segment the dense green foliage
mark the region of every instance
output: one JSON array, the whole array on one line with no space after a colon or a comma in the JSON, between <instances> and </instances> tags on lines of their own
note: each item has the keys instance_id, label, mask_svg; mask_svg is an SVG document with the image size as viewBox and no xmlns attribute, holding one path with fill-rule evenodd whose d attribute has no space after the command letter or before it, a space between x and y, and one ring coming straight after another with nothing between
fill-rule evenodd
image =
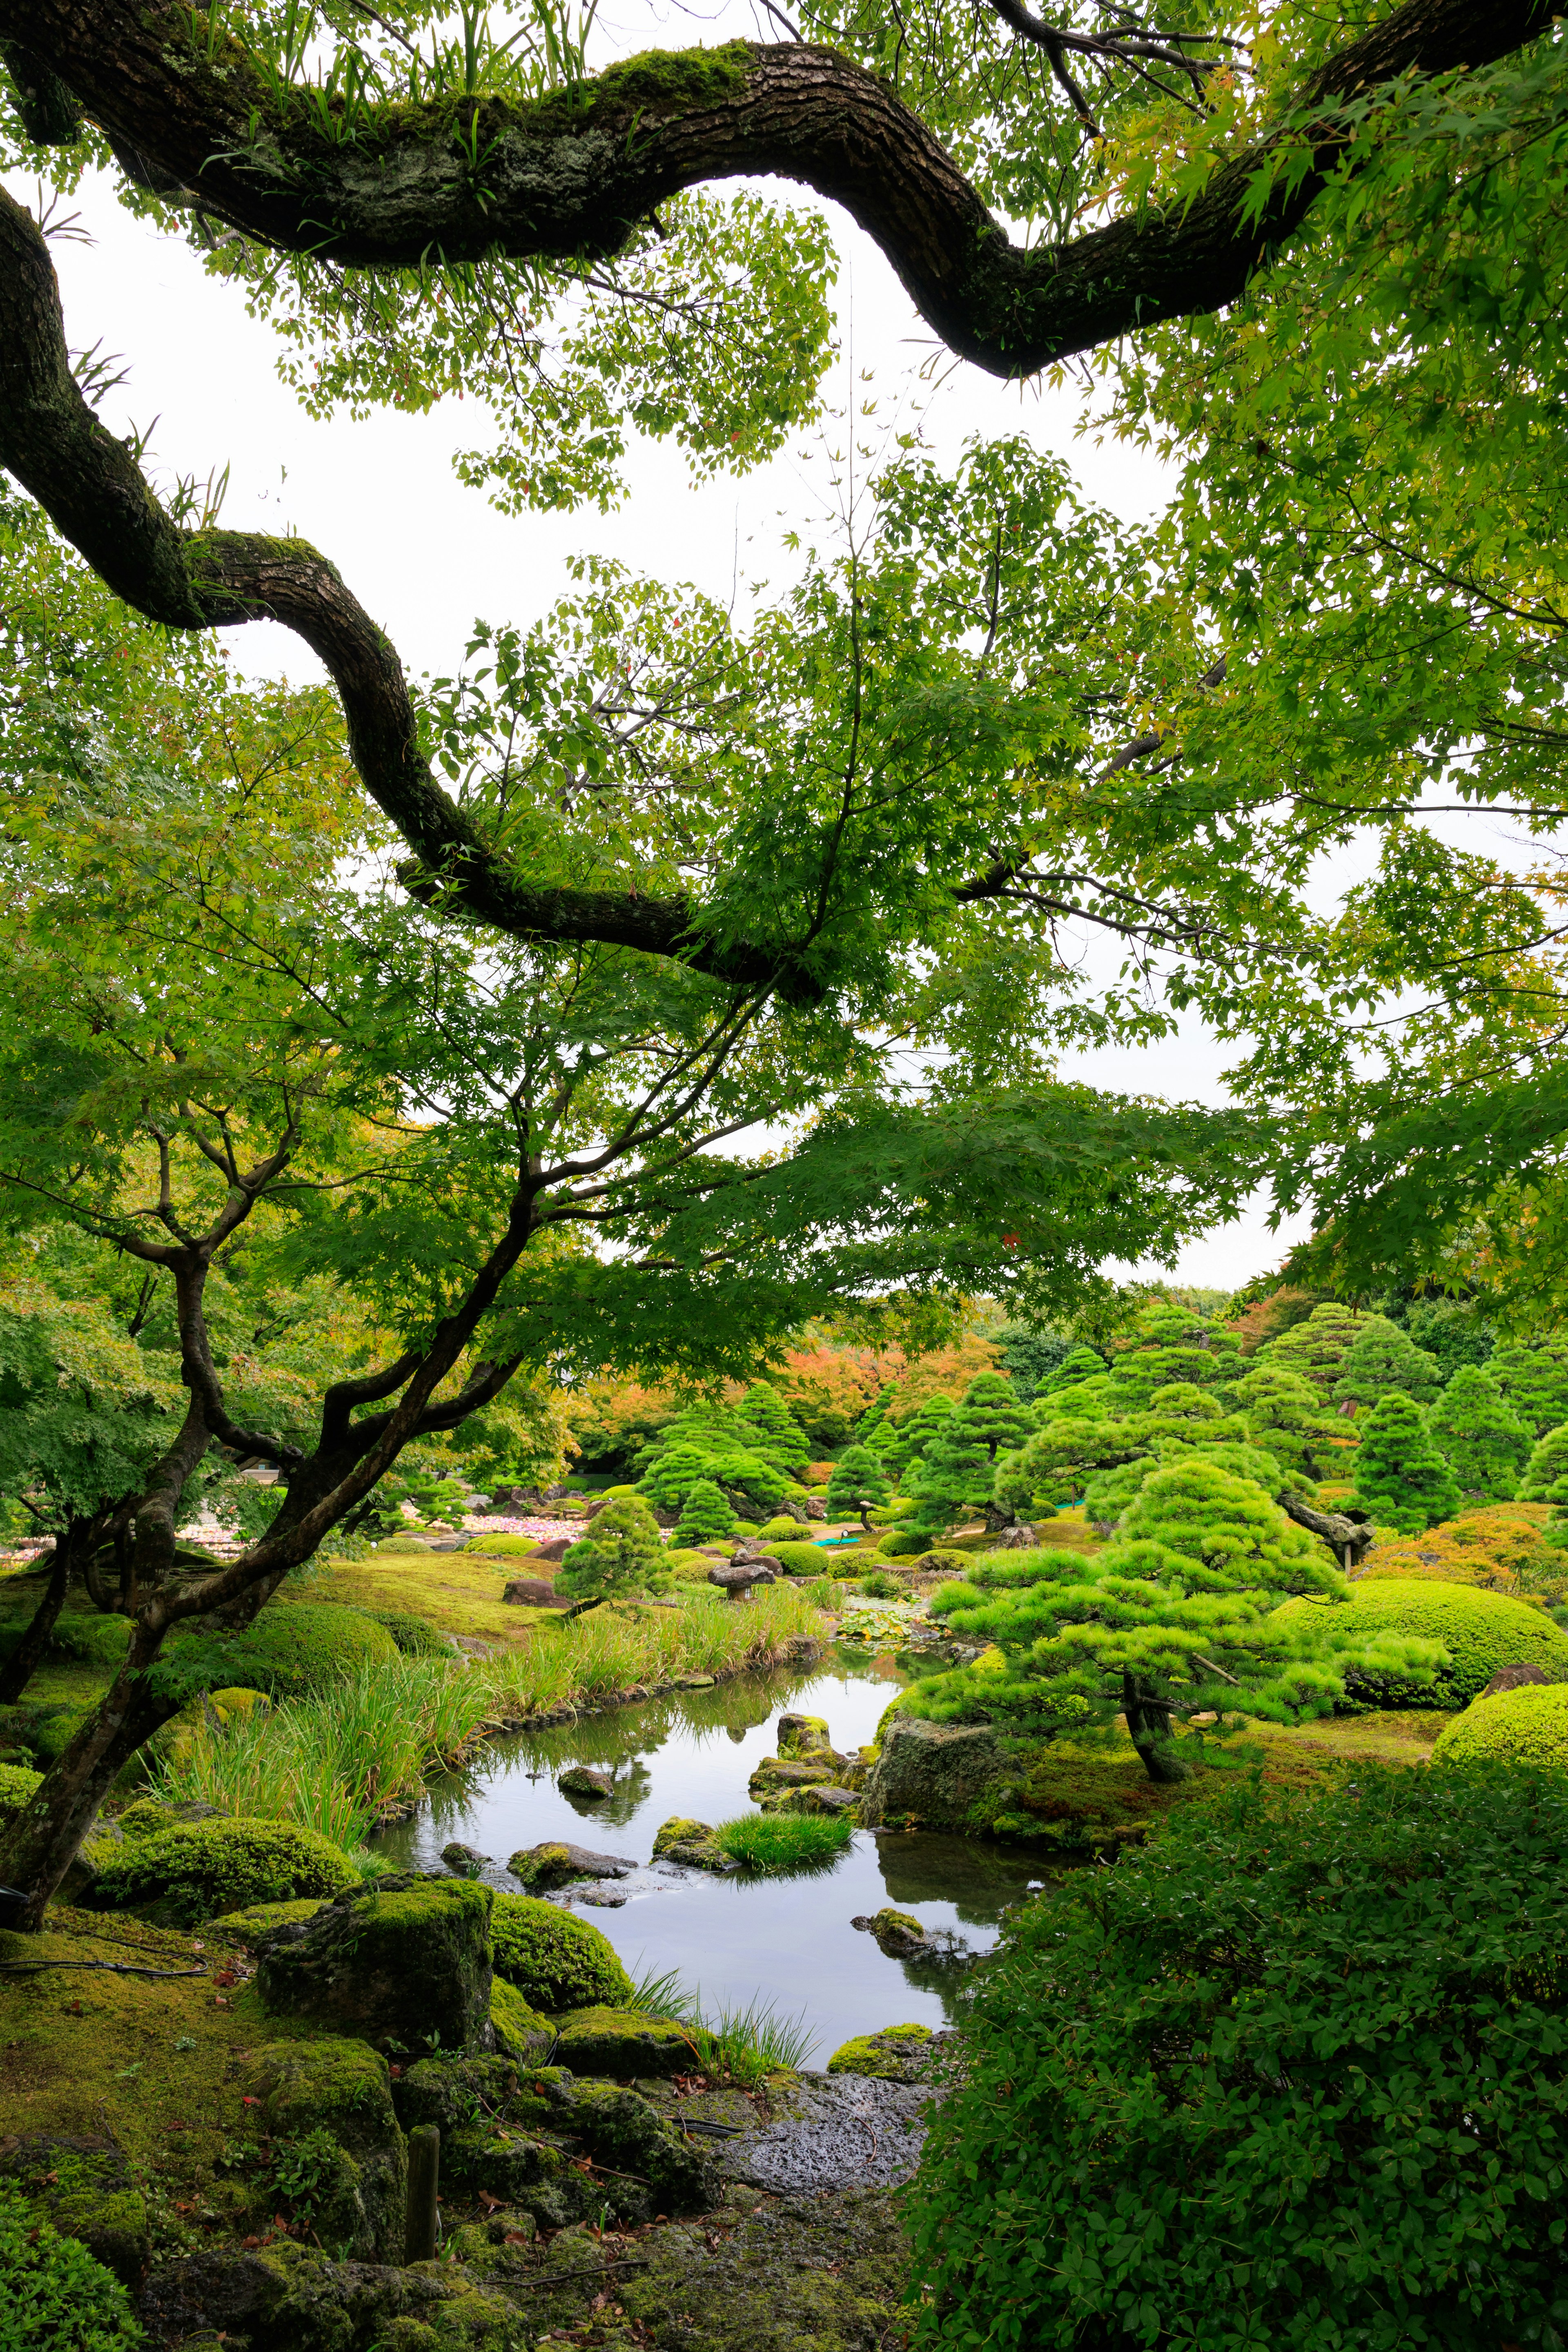
<instances>
[{"instance_id":1,"label":"dense green foliage","mask_svg":"<svg viewBox=\"0 0 1568 2352\"><path fill-rule=\"evenodd\" d=\"M1568 1637L1542 1610L1504 1595L1468 1586L1427 1580L1367 1579L1351 1587L1348 1604L1330 1607L1306 1598L1284 1603L1277 1613L1282 1622L1298 1626L1317 1615L1341 1621L1352 1641L1407 1637L1442 1645L1448 1654L1430 1681L1418 1682L1371 1662L1356 1663L1352 1693L1361 1703L1395 1707L1466 1707L1502 1667L1521 1664L1538 1664L1552 1680L1568 1679Z\"/></svg>"},{"instance_id":2,"label":"dense green foliage","mask_svg":"<svg viewBox=\"0 0 1568 2352\"><path fill-rule=\"evenodd\" d=\"M1433 1750L1433 1762L1462 1766L1483 1762L1511 1762L1568 1773L1568 1680L1552 1685L1527 1685L1476 1700L1443 1731Z\"/></svg>"},{"instance_id":3,"label":"dense green foliage","mask_svg":"<svg viewBox=\"0 0 1568 2352\"><path fill-rule=\"evenodd\" d=\"M1562 2325L1561 2182L1568 2167L1568 1777L1515 1767L1415 1772L1373 1769L1308 1802L1271 1804L1255 1783L1180 1810L1152 1845L1026 1906L978 1984L966 2026L966 2074L936 2111L911 2202L921 2346L1058 2352L1086 2344L1205 2352L1402 2352L1555 2343Z\"/></svg>"},{"instance_id":4,"label":"dense green foliage","mask_svg":"<svg viewBox=\"0 0 1568 2352\"><path fill-rule=\"evenodd\" d=\"M1489 1367L1465 1366L1457 1370L1428 1418L1433 1436L1450 1465L1460 1489L1472 1499L1511 1500L1531 1450L1533 1432L1509 1403Z\"/></svg>"},{"instance_id":5,"label":"dense green foliage","mask_svg":"<svg viewBox=\"0 0 1568 2352\"><path fill-rule=\"evenodd\" d=\"M1425 1412L1405 1391L1394 1388L1382 1396L1362 1425L1360 1445L1353 1460L1355 1501L1378 1524L1414 1534L1451 1517L1460 1506L1461 1492L1458 1478L1432 1434Z\"/></svg>"},{"instance_id":6,"label":"dense green foliage","mask_svg":"<svg viewBox=\"0 0 1568 2352\"><path fill-rule=\"evenodd\" d=\"M631 1496L609 1502L595 1516L586 1535L566 1549L556 1582L558 1590L575 1598L597 1595L612 1598L635 1592L661 1591L669 1579L668 1557L654 1514L639 1496Z\"/></svg>"},{"instance_id":7,"label":"dense green foliage","mask_svg":"<svg viewBox=\"0 0 1568 2352\"><path fill-rule=\"evenodd\" d=\"M310 1828L285 1821L221 1817L192 1823L179 1823L148 1837L136 1838L103 1859L96 1884L97 1898L112 1906L158 1902L162 1912L177 1924L193 1925L252 1904L332 1896L359 1883L357 1871L343 1852Z\"/></svg>"},{"instance_id":8,"label":"dense green foliage","mask_svg":"<svg viewBox=\"0 0 1568 2352\"><path fill-rule=\"evenodd\" d=\"M890 1486L870 1445L861 1443L849 1447L835 1463L824 1499L829 1517L843 1518L858 1515L868 1528L870 1509L887 1505L891 1496Z\"/></svg>"},{"instance_id":9,"label":"dense green foliage","mask_svg":"<svg viewBox=\"0 0 1568 2352\"><path fill-rule=\"evenodd\" d=\"M158 1670L167 1685L184 1698L205 1689L248 1686L279 1697L314 1692L354 1675L362 1667L395 1657L399 1646L393 1633L365 1612L342 1604L290 1601L267 1609L240 1634L177 1632L168 1643ZM123 1645L123 1620L111 1628Z\"/></svg>"},{"instance_id":10,"label":"dense green foliage","mask_svg":"<svg viewBox=\"0 0 1568 2352\"><path fill-rule=\"evenodd\" d=\"M1519 1500L1538 1502L1549 1499L1554 1485L1568 1474L1568 1423L1561 1423L1543 1432L1531 1453L1518 1487Z\"/></svg>"},{"instance_id":11,"label":"dense green foliage","mask_svg":"<svg viewBox=\"0 0 1568 2352\"><path fill-rule=\"evenodd\" d=\"M1568 1347L1558 1334L1551 1334L1546 1340L1496 1349L1487 1360L1487 1366L1510 1404L1538 1438L1568 1419Z\"/></svg>"},{"instance_id":12,"label":"dense green foliage","mask_svg":"<svg viewBox=\"0 0 1568 2352\"><path fill-rule=\"evenodd\" d=\"M1421 1403L1429 1402L1442 1384L1442 1372L1436 1358L1415 1346L1400 1328L1380 1316L1371 1316L1363 1324L1342 1359L1331 1393L1334 1402L1373 1406L1389 1391L1402 1391Z\"/></svg>"},{"instance_id":13,"label":"dense green foliage","mask_svg":"<svg viewBox=\"0 0 1568 2352\"><path fill-rule=\"evenodd\" d=\"M734 1534L737 1524L735 1514L717 1483L703 1477L693 1482L687 1489L672 1539L677 1546L689 1546L727 1539Z\"/></svg>"},{"instance_id":14,"label":"dense green foliage","mask_svg":"<svg viewBox=\"0 0 1568 2352\"><path fill-rule=\"evenodd\" d=\"M123 2285L75 2240L62 2235L9 2183L0 2181L0 2352L133 2352L147 2341Z\"/></svg>"},{"instance_id":15,"label":"dense green foliage","mask_svg":"<svg viewBox=\"0 0 1568 2352\"><path fill-rule=\"evenodd\" d=\"M538 1898L501 1892L495 1896L491 1923L492 1957L496 1973L513 1985L534 2008L551 2014L599 2003L616 2008L628 2003L633 1985L606 1937L596 1928L563 1908Z\"/></svg>"},{"instance_id":16,"label":"dense green foliage","mask_svg":"<svg viewBox=\"0 0 1568 2352\"><path fill-rule=\"evenodd\" d=\"M1149 1475L1123 1515L1119 1538L1095 1556L1047 1549L980 1557L965 1581L942 1587L931 1607L966 1638L995 1645L1002 1663L987 1660L914 1685L906 1705L936 1719L991 1719L1039 1731L1110 1731L1120 1715L1154 1778L1183 1769L1171 1746L1173 1723L1234 1709L1283 1722L1326 1711L1342 1693L1348 1665L1375 1663L1382 1643L1386 1667L1420 1671L1436 1649L1398 1633L1367 1633L1343 1609L1299 1603L1296 1617L1278 1606L1289 1594L1340 1600L1347 1587L1316 1540L1293 1525L1260 1488L1200 1458Z\"/></svg>"}]
</instances>

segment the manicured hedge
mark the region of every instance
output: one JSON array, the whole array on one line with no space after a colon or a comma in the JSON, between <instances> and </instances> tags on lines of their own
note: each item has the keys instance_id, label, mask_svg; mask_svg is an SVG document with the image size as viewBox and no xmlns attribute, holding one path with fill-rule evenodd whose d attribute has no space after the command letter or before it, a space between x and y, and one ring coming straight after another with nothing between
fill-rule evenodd
<instances>
[{"instance_id":1,"label":"manicured hedge","mask_svg":"<svg viewBox=\"0 0 1568 2352\"><path fill-rule=\"evenodd\" d=\"M911 2201L916 2347L1006 2352L1479 2352L1563 2342L1564 2265L1561 2217L1568 2160L1568 1775L1493 1764L1418 1771L1362 1768L1353 1782L1285 1807L1250 1780L1180 1810L1148 1848L1041 1898L1016 1916L965 2011L963 2077L934 2116Z\"/></svg>"},{"instance_id":2,"label":"manicured hedge","mask_svg":"<svg viewBox=\"0 0 1568 2352\"><path fill-rule=\"evenodd\" d=\"M184 1697L214 1687L249 1686L278 1696L299 1696L342 1679L366 1665L391 1661L400 1654L392 1633L362 1611L335 1603L290 1602L265 1607L250 1627L234 1635L176 1632L165 1644L159 1665Z\"/></svg>"},{"instance_id":3,"label":"manicured hedge","mask_svg":"<svg viewBox=\"0 0 1568 2352\"><path fill-rule=\"evenodd\" d=\"M1472 1763L1487 1759L1568 1770L1568 1683L1550 1685L1525 1685L1478 1700L1446 1727L1433 1749L1433 1762Z\"/></svg>"},{"instance_id":4,"label":"manicured hedge","mask_svg":"<svg viewBox=\"0 0 1568 2352\"><path fill-rule=\"evenodd\" d=\"M1542 1611L1507 1596L1470 1587L1426 1580L1371 1579L1354 1585L1349 1604L1349 1627L1357 1632L1392 1631L1442 1642L1450 1652L1450 1664L1438 1670L1435 1684L1419 1684L1394 1677L1352 1674L1347 1677L1347 1693L1366 1706L1394 1708L1462 1708L1469 1704L1504 1665L1537 1664L1552 1679L1568 1681L1568 1636ZM1285 1602L1276 1615L1288 1618L1327 1604L1302 1599Z\"/></svg>"}]
</instances>

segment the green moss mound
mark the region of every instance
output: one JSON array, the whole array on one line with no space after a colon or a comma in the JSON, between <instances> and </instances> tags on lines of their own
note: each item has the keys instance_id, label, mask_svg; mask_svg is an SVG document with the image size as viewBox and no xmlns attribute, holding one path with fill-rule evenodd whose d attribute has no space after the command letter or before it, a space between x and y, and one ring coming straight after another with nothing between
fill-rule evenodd
<instances>
[{"instance_id":1,"label":"green moss mound","mask_svg":"<svg viewBox=\"0 0 1568 2352\"><path fill-rule=\"evenodd\" d=\"M155 1902L172 1924L192 1925L254 1905L335 1896L360 1883L353 1864L342 1851L313 1830L286 1822L238 1817L224 1817L176 1826L132 1842L128 1849L106 1860L95 1883L98 1899L111 1906Z\"/></svg>"},{"instance_id":2,"label":"green moss mound","mask_svg":"<svg viewBox=\"0 0 1568 2352\"><path fill-rule=\"evenodd\" d=\"M510 1533L482 1536L475 1541L474 1549L487 1557L512 1558L528 1556L541 1548L539 1539Z\"/></svg>"},{"instance_id":3,"label":"green moss mound","mask_svg":"<svg viewBox=\"0 0 1568 2352\"><path fill-rule=\"evenodd\" d=\"M131 2352L147 2341L122 2285L74 2239L61 2235L49 2222L37 2219L26 2199L10 2188L0 2186L0 2352Z\"/></svg>"},{"instance_id":4,"label":"green moss mound","mask_svg":"<svg viewBox=\"0 0 1568 2352\"><path fill-rule=\"evenodd\" d=\"M815 1576L823 1573L826 1566L837 1556L831 1549L815 1543L790 1540L772 1543L772 1553L788 1574Z\"/></svg>"},{"instance_id":5,"label":"green moss mound","mask_svg":"<svg viewBox=\"0 0 1568 2352\"><path fill-rule=\"evenodd\" d=\"M0 1818L16 1811L29 1800L44 1777L41 1773L25 1767L12 1764L0 1764Z\"/></svg>"},{"instance_id":6,"label":"green moss mound","mask_svg":"<svg viewBox=\"0 0 1568 2352\"><path fill-rule=\"evenodd\" d=\"M1476 1701L1440 1735L1433 1752L1433 1761L1462 1765L1484 1761L1505 1761L1568 1771L1568 1682L1552 1685L1525 1685Z\"/></svg>"},{"instance_id":7,"label":"green moss mound","mask_svg":"<svg viewBox=\"0 0 1568 2352\"><path fill-rule=\"evenodd\" d=\"M535 2009L550 2013L595 2006L624 2007L632 1996L633 1985L608 1939L590 1924L543 1900L500 1892L495 1895L491 1927L494 1969Z\"/></svg>"},{"instance_id":8,"label":"green moss mound","mask_svg":"<svg viewBox=\"0 0 1568 2352\"><path fill-rule=\"evenodd\" d=\"M856 2037L840 2045L829 2058L826 2071L829 2074L852 2074L869 2079L909 2081L919 2070L910 2063L923 2054L923 2045L932 2042L931 2029L921 2023L910 2022L881 2029L874 2034Z\"/></svg>"},{"instance_id":9,"label":"green moss mound","mask_svg":"<svg viewBox=\"0 0 1568 2352\"><path fill-rule=\"evenodd\" d=\"M424 1619L407 1612L392 1611L368 1611L362 1613L387 1632L401 1654L417 1656L449 1655L454 1654L455 1645L450 1637L444 1634Z\"/></svg>"},{"instance_id":10,"label":"green moss mound","mask_svg":"<svg viewBox=\"0 0 1568 2352\"><path fill-rule=\"evenodd\" d=\"M1563 2286L1559 2181L1568 2168L1568 2053L1563 2032L1563 1950L1568 1948L1568 1776L1496 1764L1421 1771L1372 1768L1308 1801L1288 1804L1239 1777L1217 1801L1184 1808L1148 1848L1022 1907L964 2010L964 2077L935 2112L909 2203L912 2274L927 2292L921 2346L1269 2347L1269 2352L1367 2352L1546 2344Z\"/></svg>"},{"instance_id":11,"label":"green moss mound","mask_svg":"<svg viewBox=\"0 0 1568 2352\"><path fill-rule=\"evenodd\" d=\"M1391 1632L1442 1642L1450 1653L1450 1664L1438 1670L1434 1685L1423 1685L1394 1676L1354 1674L1346 1678L1352 1700L1382 1708L1466 1708L1501 1667L1520 1664L1537 1664L1552 1680L1568 1681L1568 1636L1542 1612L1500 1593L1426 1580L1366 1580L1352 1589L1348 1624L1356 1633ZM1284 1603L1276 1615L1285 1619L1326 1605L1300 1598Z\"/></svg>"},{"instance_id":12,"label":"green moss mound","mask_svg":"<svg viewBox=\"0 0 1568 2352\"><path fill-rule=\"evenodd\" d=\"M300 1696L337 1682L366 1666L390 1662L400 1654L392 1633L362 1611L333 1603L290 1602L266 1607L252 1626L236 1636L175 1633L163 1648L167 1671L184 1698L215 1688L243 1685L278 1696Z\"/></svg>"}]
</instances>

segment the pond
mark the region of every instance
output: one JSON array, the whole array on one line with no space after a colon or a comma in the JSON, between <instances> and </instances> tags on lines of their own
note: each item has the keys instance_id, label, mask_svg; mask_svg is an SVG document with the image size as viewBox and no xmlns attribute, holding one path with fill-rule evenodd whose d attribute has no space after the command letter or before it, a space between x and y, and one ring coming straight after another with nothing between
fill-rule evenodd
<instances>
[{"instance_id":1,"label":"pond","mask_svg":"<svg viewBox=\"0 0 1568 2352\"><path fill-rule=\"evenodd\" d=\"M952 2012L963 1969L951 1961L891 1958L850 1921L889 1904L951 1935L957 1949L977 1955L994 1945L1001 1913L1037 1884L1026 1861L978 1842L925 1833L858 1831L852 1847L829 1866L791 1877L719 1875L649 1862L655 1831L673 1814L714 1822L755 1810L746 1784L761 1758L777 1751L777 1717L790 1710L826 1717L835 1747L850 1751L871 1739L884 1708L907 1678L890 1659L855 1661L840 1654L826 1665L745 1676L490 1743L461 1771L437 1780L417 1814L377 1833L378 1851L403 1866L437 1870L442 1847L456 1839L495 1859L481 1874L488 1882L517 1891L504 1864L517 1849L556 1838L638 1863L637 1873L605 1888L625 1904L580 1910L613 1941L630 1972L676 1970L710 2013L762 2000L787 2017L802 2017L817 2040L810 2063L820 2066L843 2040L902 2021L940 2025ZM576 1762L613 1771L615 1794L598 1801L562 1792L555 1776Z\"/></svg>"}]
</instances>

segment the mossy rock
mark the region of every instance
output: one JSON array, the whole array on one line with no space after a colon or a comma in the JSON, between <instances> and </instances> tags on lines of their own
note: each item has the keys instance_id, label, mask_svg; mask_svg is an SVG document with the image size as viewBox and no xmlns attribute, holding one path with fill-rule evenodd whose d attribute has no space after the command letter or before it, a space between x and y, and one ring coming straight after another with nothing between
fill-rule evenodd
<instances>
[{"instance_id":1,"label":"mossy rock","mask_svg":"<svg viewBox=\"0 0 1568 2352\"><path fill-rule=\"evenodd\" d=\"M693 1818L676 1816L666 1820L656 1832L653 1843L653 1858L673 1861L689 1866L707 1868L714 1867L721 1858L714 1839L714 1827Z\"/></svg>"},{"instance_id":2,"label":"mossy rock","mask_svg":"<svg viewBox=\"0 0 1568 2352\"><path fill-rule=\"evenodd\" d=\"M559 2038L552 2058L573 2074L629 2082L638 2077L661 2078L689 2071L699 2063L689 2032L678 2021L605 2006L594 2006L576 2011L557 2021Z\"/></svg>"},{"instance_id":3,"label":"mossy rock","mask_svg":"<svg viewBox=\"0 0 1568 2352\"><path fill-rule=\"evenodd\" d=\"M163 1921L190 1926L259 1902L291 1902L304 1896L331 1897L359 1883L355 1868L343 1851L310 1828L281 1821L221 1816L132 1839L99 1862L93 1899L108 1906L154 1905Z\"/></svg>"},{"instance_id":4,"label":"mossy rock","mask_svg":"<svg viewBox=\"0 0 1568 2352\"><path fill-rule=\"evenodd\" d=\"M1501 1761L1568 1770L1568 1683L1526 1685L1477 1699L1445 1728L1433 1748L1432 1763L1458 1765Z\"/></svg>"},{"instance_id":5,"label":"mossy rock","mask_svg":"<svg viewBox=\"0 0 1568 2352\"><path fill-rule=\"evenodd\" d=\"M1327 1604L1296 1598L1274 1612L1275 1621L1301 1621L1307 1612L1331 1610L1334 1628L1355 1634L1394 1633L1442 1642L1450 1655L1432 1684L1419 1684L1394 1675L1348 1674L1345 1687L1353 1704L1402 1710L1425 1707L1452 1710L1466 1708L1502 1667L1521 1664L1538 1664L1552 1682L1568 1682L1568 1635L1541 1610L1500 1593L1436 1580L1387 1579L1356 1582L1348 1604Z\"/></svg>"},{"instance_id":6,"label":"mossy rock","mask_svg":"<svg viewBox=\"0 0 1568 2352\"><path fill-rule=\"evenodd\" d=\"M389 1633L400 1654L417 1656L455 1655L457 1646L453 1639L417 1615L405 1612L374 1610L363 1612L374 1622L381 1626Z\"/></svg>"},{"instance_id":7,"label":"mossy rock","mask_svg":"<svg viewBox=\"0 0 1568 2352\"><path fill-rule=\"evenodd\" d=\"M493 2352L520 2340L517 2308L445 2263L400 2267L337 2262L320 2248L276 2238L252 2250L206 2252L160 2266L147 2284L141 2303L160 2343L180 2342L211 2352L223 2343L246 2345L251 2352L348 2352L374 2346L378 2352Z\"/></svg>"},{"instance_id":8,"label":"mossy rock","mask_svg":"<svg viewBox=\"0 0 1568 2352\"><path fill-rule=\"evenodd\" d=\"M778 1728L778 1752L780 1759L799 1761L833 1760L835 1755L826 1719L812 1716L785 1714L780 1717Z\"/></svg>"},{"instance_id":9,"label":"mossy rock","mask_svg":"<svg viewBox=\"0 0 1568 2352\"><path fill-rule=\"evenodd\" d=\"M242 1942L268 1928L305 1920L314 1916L323 1906L321 1897L261 1903L247 1906L206 1923L210 1930L222 1930L229 1940Z\"/></svg>"},{"instance_id":10,"label":"mossy rock","mask_svg":"<svg viewBox=\"0 0 1568 2352\"><path fill-rule=\"evenodd\" d=\"M494 1969L535 2009L552 2014L592 2005L617 2006L629 1997L633 1986L610 1941L598 1929L559 1906L538 1898L497 1893L490 1925Z\"/></svg>"},{"instance_id":11,"label":"mossy rock","mask_svg":"<svg viewBox=\"0 0 1568 2352\"><path fill-rule=\"evenodd\" d=\"M245 1685L278 1697L304 1695L354 1675L364 1667L394 1661L400 1653L392 1634L362 1610L334 1603L275 1601L264 1609L251 1626L237 1634L176 1632L164 1645L162 1663L177 1688L192 1696L203 1691Z\"/></svg>"},{"instance_id":12,"label":"mossy rock","mask_svg":"<svg viewBox=\"0 0 1568 2352\"><path fill-rule=\"evenodd\" d=\"M310 2019L386 2049L486 2049L489 2041L491 1889L479 1883L442 1874L389 1876L337 1895L309 1919L268 1929L255 1939L259 1957L256 1987L265 2005L277 2013Z\"/></svg>"},{"instance_id":13,"label":"mossy rock","mask_svg":"<svg viewBox=\"0 0 1568 2352\"><path fill-rule=\"evenodd\" d=\"M541 2062L548 2053L554 2041L554 2029L549 2020L532 2007L507 1979L496 1974L491 1982L489 2015L497 2050L507 2058L521 2063Z\"/></svg>"},{"instance_id":14,"label":"mossy rock","mask_svg":"<svg viewBox=\"0 0 1568 2352\"><path fill-rule=\"evenodd\" d=\"M932 2029L921 2023L902 2023L845 2042L828 2059L826 2072L830 2074L850 2074L873 2079L914 2082L925 2079L923 2066L929 2060Z\"/></svg>"},{"instance_id":15,"label":"mossy rock","mask_svg":"<svg viewBox=\"0 0 1568 2352\"><path fill-rule=\"evenodd\" d=\"M152 2244L146 2201L123 2154L117 2149L39 2136L6 2139L0 2147L0 2172L30 2198L38 2216L80 2244L122 2284L134 2292L144 2273ZM32 2337L8 2338L4 2332L5 2298L0 2292L0 2347L32 2342Z\"/></svg>"},{"instance_id":16,"label":"mossy rock","mask_svg":"<svg viewBox=\"0 0 1568 2352\"><path fill-rule=\"evenodd\" d=\"M26 1804L41 1783L44 1776L41 1772L16 1764L0 1764L0 1819L16 1811Z\"/></svg>"},{"instance_id":17,"label":"mossy rock","mask_svg":"<svg viewBox=\"0 0 1568 2352\"><path fill-rule=\"evenodd\" d=\"M260 2101L253 2121L273 2146L275 2176L287 2197L293 2149L305 2158L296 2176L310 2185L289 2199L299 2219L305 2205L310 2228L321 2242L359 2260L395 2261L401 2257L406 2179L405 2141L394 2112L387 2063L379 2053L356 2038L317 2037L260 2045L251 2052L241 2095Z\"/></svg>"},{"instance_id":18,"label":"mossy rock","mask_svg":"<svg viewBox=\"0 0 1568 2352\"><path fill-rule=\"evenodd\" d=\"M114 1825L125 1837L138 1839L153 1836L178 1825L179 1815L174 1808L155 1799L143 1797L129 1804L115 1817Z\"/></svg>"}]
</instances>

